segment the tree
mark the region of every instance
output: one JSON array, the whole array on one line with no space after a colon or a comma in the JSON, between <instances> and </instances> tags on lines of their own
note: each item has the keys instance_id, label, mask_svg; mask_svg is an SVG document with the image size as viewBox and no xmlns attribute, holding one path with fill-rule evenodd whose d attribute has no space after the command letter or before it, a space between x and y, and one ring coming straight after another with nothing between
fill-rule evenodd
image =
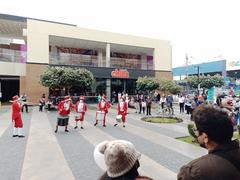
<instances>
[{"instance_id":1,"label":"tree","mask_svg":"<svg viewBox=\"0 0 240 180\"><path fill-rule=\"evenodd\" d=\"M149 93L150 92L157 89L159 87L159 83L157 79L156 78L144 76L145 77L139 77L136 83L137 83L136 86L137 90L140 91Z\"/></svg>"},{"instance_id":2,"label":"tree","mask_svg":"<svg viewBox=\"0 0 240 180\"><path fill-rule=\"evenodd\" d=\"M167 79L162 79L160 80L159 81L159 88L158 88L159 90L164 92L168 92L172 94L176 94L180 92L182 90L181 86L177 85L175 81Z\"/></svg>"},{"instance_id":3,"label":"tree","mask_svg":"<svg viewBox=\"0 0 240 180\"><path fill-rule=\"evenodd\" d=\"M199 83L198 80L198 76L189 76L187 79L187 81L190 87L194 88L198 88L198 84L200 84L200 88L201 87L205 89L205 88L207 89L215 86L216 87L220 87L224 85L224 81L223 77L217 74L217 75L212 76L208 75L207 76L203 75L204 76L199 76Z\"/></svg>"},{"instance_id":4,"label":"tree","mask_svg":"<svg viewBox=\"0 0 240 180\"><path fill-rule=\"evenodd\" d=\"M85 69L81 68L76 68L56 67L48 67L48 69L41 75L40 80L41 84L46 87L48 87L53 90L57 88L61 89L65 89L69 94L69 90L74 86L81 87L85 92L89 87L90 89L94 79L91 72Z\"/></svg>"}]
</instances>

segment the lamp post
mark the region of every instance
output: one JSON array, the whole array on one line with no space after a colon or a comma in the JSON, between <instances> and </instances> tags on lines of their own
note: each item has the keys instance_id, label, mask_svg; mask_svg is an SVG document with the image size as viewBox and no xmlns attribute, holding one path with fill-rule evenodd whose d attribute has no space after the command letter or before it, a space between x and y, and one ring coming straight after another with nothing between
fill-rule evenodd
<instances>
[{"instance_id":1,"label":"lamp post","mask_svg":"<svg viewBox=\"0 0 240 180\"><path fill-rule=\"evenodd\" d=\"M198 78L198 88L197 93L198 91L198 95L199 97L200 84L200 68L198 64L197 68Z\"/></svg>"}]
</instances>

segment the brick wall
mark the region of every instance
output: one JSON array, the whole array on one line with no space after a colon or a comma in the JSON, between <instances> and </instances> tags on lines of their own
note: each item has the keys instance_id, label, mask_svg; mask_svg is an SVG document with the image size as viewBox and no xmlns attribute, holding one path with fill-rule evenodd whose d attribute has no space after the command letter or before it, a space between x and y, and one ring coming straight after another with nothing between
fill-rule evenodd
<instances>
[{"instance_id":1,"label":"brick wall","mask_svg":"<svg viewBox=\"0 0 240 180\"><path fill-rule=\"evenodd\" d=\"M24 92L27 94L28 98L28 102L37 103L39 102L39 100L43 93L45 93L46 97L48 97L48 88L45 87L40 84L40 76L44 71L47 67L47 65L37 64L26 64L26 76L22 77L20 77L20 95L24 93Z\"/></svg>"}]
</instances>

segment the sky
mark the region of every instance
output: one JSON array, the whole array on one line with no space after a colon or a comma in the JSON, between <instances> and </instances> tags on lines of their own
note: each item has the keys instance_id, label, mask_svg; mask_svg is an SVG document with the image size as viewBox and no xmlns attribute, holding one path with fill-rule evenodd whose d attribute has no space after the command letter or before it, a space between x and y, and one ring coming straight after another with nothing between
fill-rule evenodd
<instances>
[{"instance_id":1,"label":"sky","mask_svg":"<svg viewBox=\"0 0 240 180\"><path fill-rule=\"evenodd\" d=\"M0 13L35 18L60 22L74 24L80 27L106 31L167 40L171 41L172 47L172 61L173 67L181 66L186 64L186 53L189 57L189 64L193 64L221 59L226 59L228 62L240 60L240 28L239 22L240 14L240 1L236 0L64 0L43 0L39 1L29 0L0 0Z\"/></svg>"}]
</instances>

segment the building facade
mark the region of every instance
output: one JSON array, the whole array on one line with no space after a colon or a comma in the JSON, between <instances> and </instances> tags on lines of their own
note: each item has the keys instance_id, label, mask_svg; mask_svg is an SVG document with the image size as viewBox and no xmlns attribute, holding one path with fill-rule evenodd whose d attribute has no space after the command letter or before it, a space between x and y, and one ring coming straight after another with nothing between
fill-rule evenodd
<instances>
[{"instance_id":1,"label":"building facade","mask_svg":"<svg viewBox=\"0 0 240 180\"><path fill-rule=\"evenodd\" d=\"M171 70L172 64L172 48L169 41L146 38L80 28L75 25L47 21L10 15L0 14L0 76L2 101L7 101L15 94L27 94L30 102L37 102L42 93L49 94L49 89L39 84L40 76L48 66L65 66L85 68L92 72L96 81L96 88L93 93L105 93L109 99L112 92L126 92L130 94L136 93L136 81L139 76L148 76L160 78L172 78L172 74Z\"/></svg>"}]
</instances>

